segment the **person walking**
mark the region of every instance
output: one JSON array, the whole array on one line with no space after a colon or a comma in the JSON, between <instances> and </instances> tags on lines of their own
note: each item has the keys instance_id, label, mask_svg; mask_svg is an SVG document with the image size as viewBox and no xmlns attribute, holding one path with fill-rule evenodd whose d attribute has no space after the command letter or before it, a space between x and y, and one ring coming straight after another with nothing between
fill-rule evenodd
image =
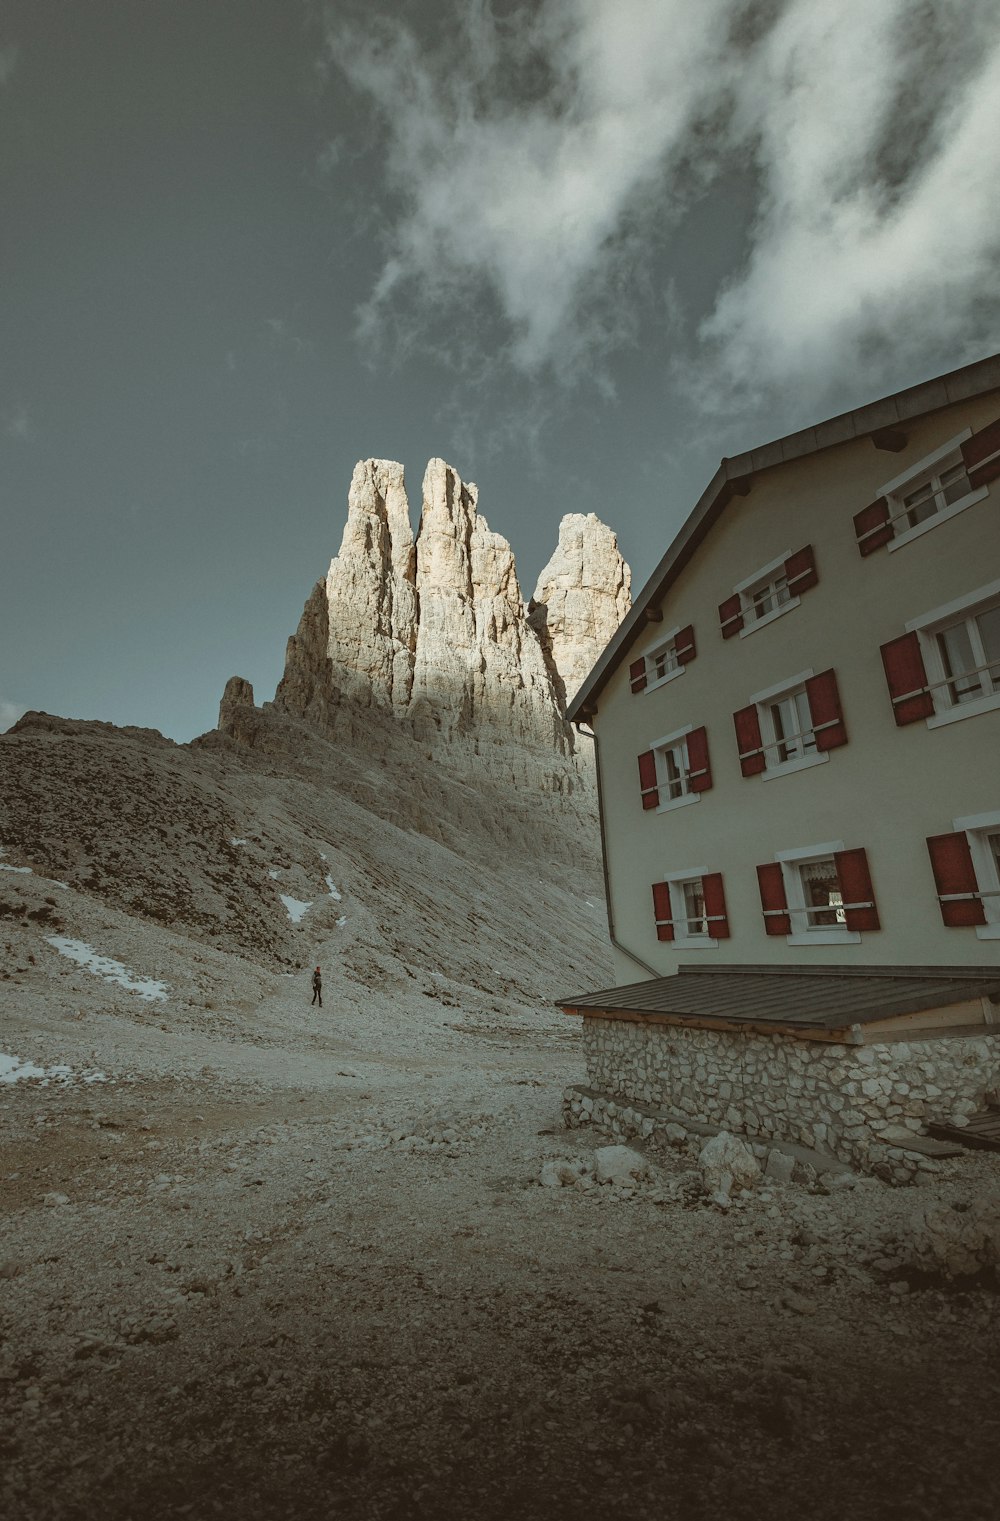
<instances>
[{"instance_id":1,"label":"person walking","mask_svg":"<svg viewBox=\"0 0 1000 1521\"><path fill-rule=\"evenodd\" d=\"M312 1004L314 1005L318 1002L320 1008L322 1008L322 980L320 967L318 965L313 972L312 977L312 993L313 991Z\"/></svg>"}]
</instances>

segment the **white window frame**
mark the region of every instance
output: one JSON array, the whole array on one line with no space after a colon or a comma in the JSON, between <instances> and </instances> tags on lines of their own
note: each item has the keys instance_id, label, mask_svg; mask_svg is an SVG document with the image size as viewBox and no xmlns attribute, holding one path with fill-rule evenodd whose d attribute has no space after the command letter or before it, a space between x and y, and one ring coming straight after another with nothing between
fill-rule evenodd
<instances>
[{"instance_id":1,"label":"white window frame","mask_svg":"<svg viewBox=\"0 0 1000 1521\"><path fill-rule=\"evenodd\" d=\"M977 887L988 923L975 926L977 938L984 940L1000 940L1000 871L987 843L987 835L1000 832L1000 810L952 819L952 827L957 832L964 832L968 839L977 881Z\"/></svg>"},{"instance_id":2,"label":"white window frame","mask_svg":"<svg viewBox=\"0 0 1000 1521\"><path fill-rule=\"evenodd\" d=\"M927 728L936 728L1000 708L1000 689L968 702L953 704L943 696L952 680L945 672L937 640L938 633L957 622L1000 600L1000 578L907 622L904 626L907 632L917 633L935 711L925 721Z\"/></svg>"},{"instance_id":3,"label":"white window frame","mask_svg":"<svg viewBox=\"0 0 1000 1521\"><path fill-rule=\"evenodd\" d=\"M694 948L713 949L718 947L719 942L710 932L706 935L692 934L688 931L683 889L688 882L698 881L702 883L708 872L705 866L664 873L664 879L668 885L675 945L683 945L685 950Z\"/></svg>"},{"instance_id":4,"label":"white window frame","mask_svg":"<svg viewBox=\"0 0 1000 1521\"><path fill-rule=\"evenodd\" d=\"M675 644L677 635L683 626L679 625L670 632L657 639L656 643L643 653L644 666L646 678L645 692L656 690L684 674L686 666L679 661L675 668L667 672L661 677L654 677L652 663L659 654Z\"/></svg>"},{"instance_id":5,"label":"white window frame","mask_svg":"<svg viewBox=\"0 0 1000 1521\"><path fill-rule=\"evenodd\" d=\"M862 937L860 932L843 927L821 926L809 928L809 911L806 902L799 868L813 861L830 858L846 848L843 841L833 841L775 852L775 860L780 863L792 933L785 936L788 945L831 945L860 944Z\"/></svg>"},{"instance_id":6,"label":"white window frame","mask_svg":"<svg viewBox=\"0 0 1000 1521\"><path fill-rule=\"evenodd\" d=\"M962 462L961 444L972 436L972 428L968 427L959 434L920 460L889 482L877 489L877 496L884 496L888 505L890 524L905 522L908 510L903 504L903 496L920 484L922 477L939 476L945 469ZM942 523L951 519L988 495L988 487L973 488L962 498L938 510L916 525L904 528L888 541L887 548L891 554Z\"/></svg>"},{"instance_id":7,"label":"white window frame","mask_svg":"<svg viewBox=\"0 0 1000 1521\"><path fill-rule=\"evenodd\" d=\"M770 707L776 702L805 690L805 684L815 673L811 667L794 676L752 695L750 700L757 708L762 747L765 759L765 769L761 774L761 780L766 781L827 762L830 757L828 752L816 750L810 753L783 761L774 758L781 740L777 738Z\"/></svg>"},{"instance_id":8,"label":"white window frame","mask_svg":"<svg viewBox=\"0 0 1000 1521\"><path fill-rule=\"evenodd\" d=\"M753 616L752 594L768 582L777 579L776 573L784 574L784 567L792 552L787 549L783 554L761 567L750 576L735 584L733 590L740 598L740 610L745 626L738 632L741 639L746 637L774 621L799 605L800 599L797 594L791 594L787 600L759 618Z\"/></svg>"},{"instance_id":9,"label":"white window frame","mask_svg":"<svg viewBox=\"0 0 1000 1521\"><path fill-rule=\"evenodd\" d=\"M671 784L666 772L663 752L683 744L685 764L683 770L685 789L680 796L659 802L656 812L661 813L700 802L701 793L689 791L690 763L687 751L686 738L695 729L696 725L688 724L682 728L653 742L650 746L654 756L658 792L662 795Z\"/></svg>"}]
</instances>

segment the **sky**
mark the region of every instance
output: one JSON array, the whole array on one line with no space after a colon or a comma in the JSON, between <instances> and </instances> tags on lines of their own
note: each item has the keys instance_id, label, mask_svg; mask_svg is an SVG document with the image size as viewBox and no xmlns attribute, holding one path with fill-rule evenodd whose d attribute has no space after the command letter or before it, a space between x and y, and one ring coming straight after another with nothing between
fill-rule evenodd
<instances>
[{"instance_id":1,"label":"sky","mask_svg":"<svg viewBox=\"0 0 1000 1521\"><path fill-rule=\"evenodd\" d=\"M440 455L479 487L481 512L513 545L525 597L555 546L563 514L594 511L614 529L640 587L724 457L1000 349L1000 11L993 0L337 0L6 0L0 12L0 731L27 709L157 728L181 742L213 726L225 679L239 673L270 699L305 598L339 547L353 465L369 455L403 461L415 523L425 462Z\"/></svg>"}]
</instances>

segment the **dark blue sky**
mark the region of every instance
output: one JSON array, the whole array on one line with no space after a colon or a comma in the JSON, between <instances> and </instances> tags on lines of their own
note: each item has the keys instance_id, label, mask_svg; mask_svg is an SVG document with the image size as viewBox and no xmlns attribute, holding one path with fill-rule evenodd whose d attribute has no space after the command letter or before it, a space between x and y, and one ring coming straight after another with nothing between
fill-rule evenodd
<instances>
[{"instance_id":1,"label":"dark blue sky","mask_svg":"<svg viewBox=\"0 0 1000 1521\"><path fill-rule=\"evenodd\" d=\"M304 598L339 546L353 462L370 454L403 460L415 518L425 460L440 454L480 487L481 511L513 543L526 596L568 511L595 511L614 528L641 584L723 455L996 349L995 224L982 201L997 172L989 112L1000 49L995 11L966 0L960 46L931 24L908 52L892 46L907 16L903 0L845 3L837 33L819 0L776 2L764 23L736 0L662 0L541 0L537 5L301 3L297 0L82 0L58 7L8 0L0 18L0 729L26 707L156 727L181 740L212 726L225 678L238 671L269 698ZM950 84L904 121L885 104L908 99L933 43L934 78ZM959 258L940 256L940 184ZM845 83L831 107L828 75Z\"/></svg>"}]
</instances>

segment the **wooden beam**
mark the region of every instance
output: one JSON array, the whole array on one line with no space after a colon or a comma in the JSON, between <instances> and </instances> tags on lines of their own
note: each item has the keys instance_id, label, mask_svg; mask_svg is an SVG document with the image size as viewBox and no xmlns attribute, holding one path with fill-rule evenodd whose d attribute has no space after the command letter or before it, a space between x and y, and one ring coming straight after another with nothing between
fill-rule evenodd
<instances>
[{"instance_id":1,"label":"wooden beam","mask_svg":"<svg viewBox=\"0 0 1000 1521\"><path fill-rule=\"evenodd\" d=\"M895 453L901 452L905 448L908 441L907 435L900 430L886 427L874 430L870 435L872 443L877 450Z\"/></svg>"},{"instance_id":2,"label":"wooden beam","mask_svg":"<svg viewBox=\"0 0 1000 1521\"><path fill-rule=\"evenodd\" d=\"M644 615L645 621L650 623L655 622L661 622L663 617L662 610L648 605L644 610Z\"/></svg>"},{"instance_id":3,"label":"wooden beam","mask_svg":"<svg viewBox=\"0 0 1000 1521\"><path fill-rule=\"evenodd\" d=\"M905 1040L908 1032L929 1029L943 1032L949 1027L986 1027L982 998L976 998L947 1006L923 1010L867 1023L863 1027L864 1042L869 1043L884 1041L887 1035Z\"/></svg>"},{"instance_id":4,"label":"wooden beam","mask_svg":"<svg viewBox=\"0 0 1000 1521\"><path fill-rule=\"evenodd\" d=\"M730 479L728 483L729 490L731 495L742 497L746 497L750 492L752 485L752 475L749 473Z\"/></svg>"}]
</instances>

